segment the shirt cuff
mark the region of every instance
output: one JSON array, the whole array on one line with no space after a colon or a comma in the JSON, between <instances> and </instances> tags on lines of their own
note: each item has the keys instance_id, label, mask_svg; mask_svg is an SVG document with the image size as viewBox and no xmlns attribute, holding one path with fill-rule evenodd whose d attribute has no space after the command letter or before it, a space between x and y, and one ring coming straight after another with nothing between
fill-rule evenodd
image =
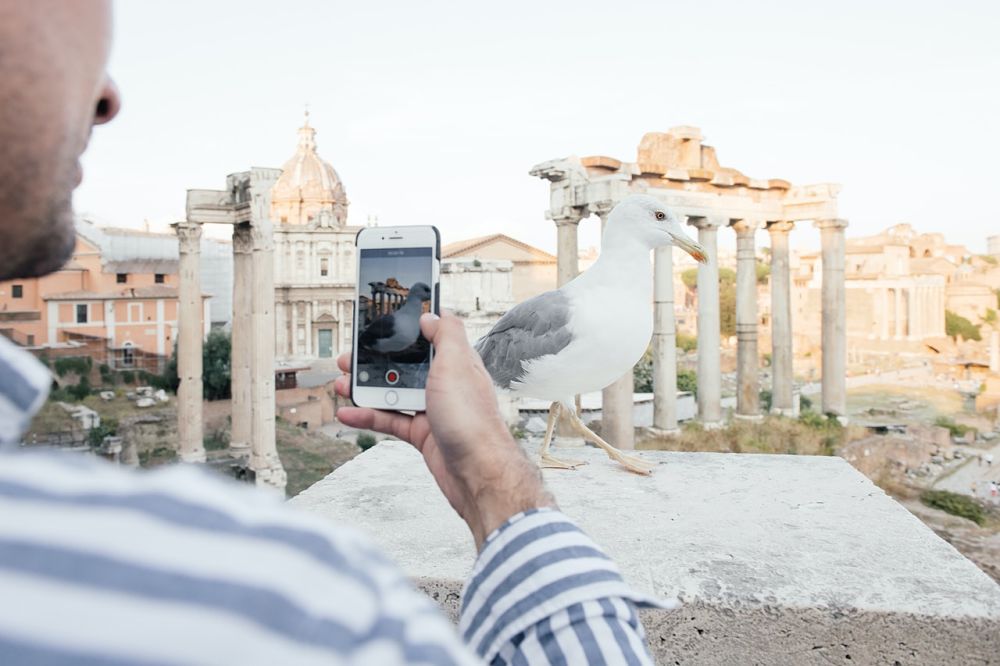
<instances>
[{"instance_id":1,"label":"shirt cuff","mask_svg":"<svg viewBox=\"0 0 1000 666\"><path fill-rule=\"evenodd\" d=\"M459 630L464 642L489 663L507 641L544 619L575 604L605 598L622 598L640 607L670 609L680 607L677 600L661 600L632 590L624 581L615 563L567 517L555 509L539 508L520 513L510 518L486 539L463 594Z\"/></svg>"}]
</instances>

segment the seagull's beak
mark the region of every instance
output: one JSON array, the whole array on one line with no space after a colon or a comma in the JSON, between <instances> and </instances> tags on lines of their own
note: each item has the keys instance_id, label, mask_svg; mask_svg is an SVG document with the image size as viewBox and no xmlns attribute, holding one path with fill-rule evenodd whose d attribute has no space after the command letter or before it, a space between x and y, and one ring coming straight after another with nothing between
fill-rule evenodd
<instances>
[{"instance_id":1,"label":"seagull's beak","mask_svg":"<svg viewBox=\"0 0 1000 666\"><path fill-rule=\"evenodd\" d=\"M701 263L707 263L708 259L704 248L698 243L681 232L668 231L672 239L673 243L682 249L690 255L697 261Z\"/></svg>"}]
</instances>

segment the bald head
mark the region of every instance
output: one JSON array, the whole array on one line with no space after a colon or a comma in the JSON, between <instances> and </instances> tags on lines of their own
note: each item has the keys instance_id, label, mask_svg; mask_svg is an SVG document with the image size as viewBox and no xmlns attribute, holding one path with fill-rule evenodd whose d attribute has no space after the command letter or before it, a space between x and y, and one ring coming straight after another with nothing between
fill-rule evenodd
<instances>
[{"instance_id":1,"label":"bald head","mask_svg":"<svg viewBox=\"0 0 1000 666\"><path fill-rule=\"evenodd\" d=\"M110 3L104 0L0 0L0 127L0 279L42 275L60 267L72 252L75 238L71 206L72 192L81 180L79 160L94 125L106 122L116 115L121 100L105 71L110 41Z\"/></svg>"}]
</instances>

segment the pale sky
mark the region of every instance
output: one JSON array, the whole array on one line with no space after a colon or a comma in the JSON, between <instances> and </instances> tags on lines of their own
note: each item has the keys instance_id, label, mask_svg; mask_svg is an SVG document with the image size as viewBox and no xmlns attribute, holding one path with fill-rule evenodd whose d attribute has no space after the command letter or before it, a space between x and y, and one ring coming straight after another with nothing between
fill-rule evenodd
<instances>
[{"instance_id":1,"label":"pale sky","mask_svg":"<svg viewBox=\"0 0 1000 666\"><path fill-rule=\"evenodd\" d=\"M501 231L552 252L556 228L544 219L549 183L527 176L534 163L563 156L601 154L632 162L642 134L681 125L698 125L724 164L757 178L784 178L796 184L841 182L840 215L850 221L849 235L867 235L902 221L984 252L986 236L1000 233L1000 211L994 206L1000 173L1000 1L736 2L480 2L130 1L117 3L116 40L110 68L123 93L123 112L113 124L97 129L84 161L85 179L76 196L77 210L106 225L158 228L183 217L186 188L223 188L226 174L253 166L280 166L293 152L307 102L321 155L339 170L351 202L349 223L363 225L372 214L383 224L436 224L447 242ZM581 247L597 243L598 220L581 223ZM793 233L793 245L814 247L819 237L812 228ZM721 233L722 244L732 245L732 233Z\"/></svg>"}]
</instances>

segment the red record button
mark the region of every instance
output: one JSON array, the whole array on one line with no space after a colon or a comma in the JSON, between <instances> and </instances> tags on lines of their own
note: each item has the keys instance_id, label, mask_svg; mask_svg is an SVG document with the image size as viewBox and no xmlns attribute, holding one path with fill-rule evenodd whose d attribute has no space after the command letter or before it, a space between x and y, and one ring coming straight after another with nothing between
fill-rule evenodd
<instances>
[{"instance_id":1,"label":"red record button","mask_svg":"<svg viewBox=\"0 0 1000 666\"><path fill-rule=\"evenodd\" d=\"M390 385L396 385L400 378L398 371L391 369L386 372L385 378L386 382Z\"/></svg>"}]
</instances>

